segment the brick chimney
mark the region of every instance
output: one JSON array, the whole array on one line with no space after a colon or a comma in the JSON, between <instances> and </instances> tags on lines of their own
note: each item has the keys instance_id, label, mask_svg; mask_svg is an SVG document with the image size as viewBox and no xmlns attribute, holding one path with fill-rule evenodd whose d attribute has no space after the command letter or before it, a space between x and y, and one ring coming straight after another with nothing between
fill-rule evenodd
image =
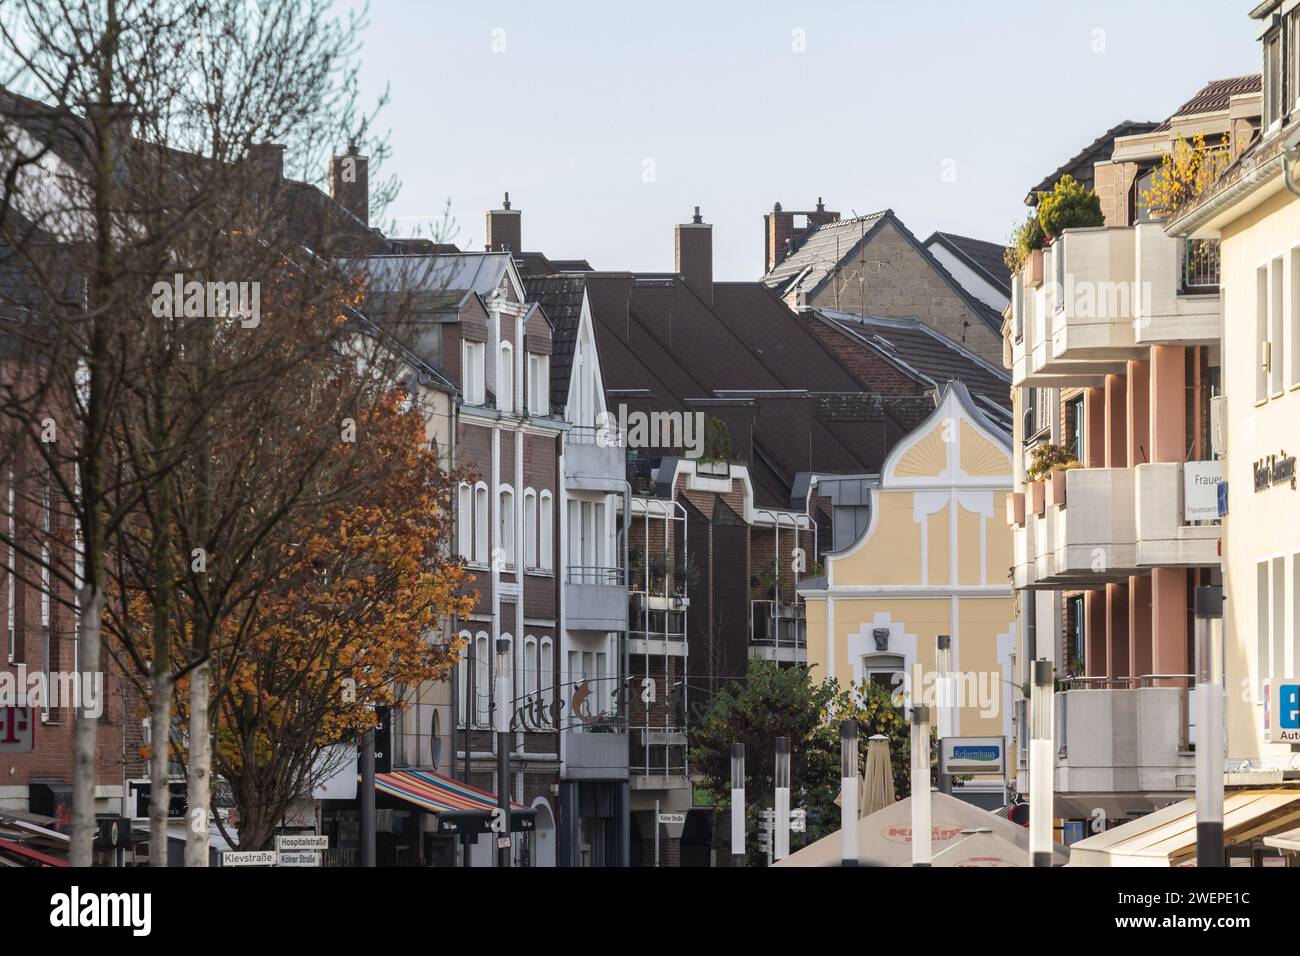
<instances>
[{"instance_id":1,"label":"brick chimney","mask_svg":"<svg viewBox=\"0 0 1300 956\"><path fill-rule=\"evenodd\" d=\"M799 246L808 233L823 225L840 220L840 213L826 210L823 200L820 196L815 209L808 211L784 211L780 202L775 203L772 212L765 215L765 272L769 272L787 258L791 251Z\"/></svg>"},{"instance_id":2,"label":"brick chimney","mask_svg":"<svg viewBox=\"0 0 1300 956\"><path fill-rule=\"evenodd\" d=\"M349 143L346 154L330 158L329 170L330 192L335 202L369 226L368 157L359 154L355 143Z\"/></svg>"},{"instance_id":3,"label":"brick chimney","mask_svg":"<svg viewBox=\"0 0 1300 956\"><path fill-rule=\"evenodd\" d=\"M517 253L522 251L521 238L521 211L511 209L509 193L505 192L501 209L492 210L487 213L487 251L506 251Z\"/></svg>"},{"instance_id":4,"label":"brick chimney","mask_svg":"<svg viewBox=\"0 0 1300 956\"><path fill-rule=\"evenodd\" d=\"M266 143L250 145L248 153L248 163L266 179L272 182L277 182L283 179L284 157L286 146L281 144Z\"/></svg>"},{"instance_id":5,"label":"brick chimney","mask_svg":"<svg viewBox=\"0 0 1300 956\"><path fill-rule=\"evenodd\" d=\"M703 222L698 206L696 205L692 222L678 225L675 230L675 271L683 276L686 285L690 288L707 304L713 306L712 225Z\"/></svg>"}]
</instances>

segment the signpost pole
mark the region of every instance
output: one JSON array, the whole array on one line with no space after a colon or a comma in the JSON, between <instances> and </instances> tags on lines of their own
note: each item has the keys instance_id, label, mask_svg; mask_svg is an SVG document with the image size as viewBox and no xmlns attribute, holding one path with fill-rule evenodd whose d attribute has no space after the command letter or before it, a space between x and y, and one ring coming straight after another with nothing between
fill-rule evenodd
<instances>
[{"instance_id":1,"label":"signpost pole","mask_svg":"<svg viewBox=\"0 0 1300 956\"><path fill-rule=\"evenodd\" d=\"M924 705L914 705L911 714L911 792L912 866L917 867L929 867L931 863L931 845L932 831L931 816L930 717L929 708Z\"/></svg>"},{"instance_id":2,"label":"signpost pole","mask_svg":"<svg viewBox=\"0 0 1300 956\"><path fill-rule=\"evenodd\" d=\"M510 759L512 745L510 723L510 641L500 637L496 642L497 656L497 695L498 765L498 801L505 825L505 840L511 842ZM501 835L496 833L498 866L508 868L512 865L512 847L509 842L504 847L500 846Z\"/></svg>"},{"instance_id":3,"label":"signpost pole","mask_svg":"<svg viewBox=\"0 0 1300 956\"><path fill-rule=\"evenodd\" d=\"M1196 789L1197 867L1225 867L1225 854L1223 820L1224 806L1224 743L1223 739L1224 689L1221 652L1222 624L1222 589L1217 587L1197 587L1195 594L1195 635L1197 662L1196 699Z\"/></svg>"},{"instance_id":4,"label":"signpost pole","mask_svg":"<svg viewBox=\"0 0 1300 956\"><path fill-rule=\"evenodd\" d=\"M743 743L736 743L732 745L731 762L731 795L732 799L731 816L731 841L732 865L744 867L745 863L745 749Z\"/></svg>"},{"instance_id":5,"label":"signpost pole","mask_svg":"<svg viewBox=\"0 0 1300 956\"><path fill-rule=\"evenodd\" d=\"M654 849L654 865L657 869L660 865L660 828L661 826L659 818L660 814L660 800L655 800L655 826Z\"/></svg>"},{"instance_id":6,"label":"signpost pole","mask_svg":"<svg viewBox=\"0 0 1300 956\"><path fill-rule=\"evenodd\" d=\"M957 736L955 714L955 696L951 671L951 635L938 635L936 639L936 668L938 672L937 729L941 749L944 737ZM946 773L941 764L938 774L938 787L941 793L952 794L952 776Z\"/></svg>"},{"instance_id":7,"label":"signpost pole","mask_svg":"<svg viewBox=\"0 0 1300 956\"><path fill-rule=\"evenodd\" d=\"M372 868L376 866L375 750L375 731L371 729L365 732L362 739L360 810L361 822L361 845L360 850L361 866Z\"/></svg>"},{"instance_id":8,"label":"signpost pole","mask_svg":"<svg viewBox=\"0 0 1300 956\"><path fill-rule=\"evenodd\" d=\"M1031 867L1051 867L1052 861L1054 786L1054 676L1051 661L1041 659L1033 661L1033 681L1031 690L1030 789L1030 837Z\"/></svg>"},{"instance_id":9,"label":"signpost pole","mask_svg":"<svg viewBox=\"0 0 1300 956\"><path fill-rule=\"evenodd\" d=\"M858 750L858 725L856 720L842 720L840 726L841 758L841 804L842 866L855 867L859 865L858 828L859 803Z\"/></svg>"}]
</instances>

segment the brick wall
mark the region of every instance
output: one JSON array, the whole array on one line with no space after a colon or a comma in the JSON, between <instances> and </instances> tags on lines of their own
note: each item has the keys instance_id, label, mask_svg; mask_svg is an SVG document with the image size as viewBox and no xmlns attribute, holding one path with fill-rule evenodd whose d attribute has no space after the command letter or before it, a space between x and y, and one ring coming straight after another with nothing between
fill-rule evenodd
<instances>
[{"instance_id":1,"label":"brick wall","mask_svg":"<svg viewBox=\"0 0 1300 956\"><path fill-rule=\"evenodd\" d=\"M1131 225L1135 211L1132 207L1132 189L1138 173L1138 166L1134 163L1105 162L1095 164L1095 189L1100 199L1106 227L1126 227Z\"/></svg>"}]
</instances>

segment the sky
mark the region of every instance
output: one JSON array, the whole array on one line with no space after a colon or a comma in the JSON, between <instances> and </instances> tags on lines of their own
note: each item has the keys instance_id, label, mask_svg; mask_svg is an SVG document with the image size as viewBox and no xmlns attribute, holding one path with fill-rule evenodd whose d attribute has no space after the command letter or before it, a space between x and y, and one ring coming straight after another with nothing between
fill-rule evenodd
<instances>
[{"instance_id":1,"label":"sky","mask_svg":"<svg viewBox=\"0 0 1300 956\"><path fill-rule=\"evenodd\" d=\"M486 210L499 207L504 191L522 214L523 248L557 258L587 258L597 269L673 270L673 225L689 221L695 205L713 227L715 279L752 281L763 272L763 216L778 200L786 210L811 210L819 197L847 218L890 207L921 240L937 229L1003 242L1024 213L1023 198L1030 187L1118 121L1164 119L1208 80L1259 72L1260 61L1249 3L1238 0L931 0L925 4L901 0L717 0L586 3L567 0L371 0L360 52L361 102L374 103L387 87L390 99L376 122L393 151L381 172L399 177L402 192L385 213L402 235L425 233L449 205L461 249L483 248Z\"/></svg>"}]
</instances>

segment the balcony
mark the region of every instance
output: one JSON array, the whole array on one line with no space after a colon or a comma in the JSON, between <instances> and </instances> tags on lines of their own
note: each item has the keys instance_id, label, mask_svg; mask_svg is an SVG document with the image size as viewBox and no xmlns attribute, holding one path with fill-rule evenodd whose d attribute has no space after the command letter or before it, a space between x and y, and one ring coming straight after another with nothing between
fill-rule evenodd
<instances>
[{"instance_id":1,"label":"balcony","mask_svg":"<svg viewBox=\"0 0 1300 956\"><path fill-rule=\"evenodd\" d=\"M1141 295L1135 315L1135 331L1137 344L1218 344L1222 329L1222 307L1219 292L1220 255L1218 242L1213 240L1185 240L1167 236L1160 223L1142 223L1133 228L1137 235L1136 283Z\"/></svg>"},{"instance_id":2,"label":"balcony","mask_svg":"<svg viewBox=\"0 0 1300 956\"><path fill-rule=\"evenodd\" d=\"M564 462L566 486L573 490L623 492L625 473L625 449L616 422L607 427L575 426L569 430L565 445Z\"/></svg>"},{"instance_id":3,"label":"balcony","mask_svg":"<svg viewBox=\"0 0 1300 956\"><path fill-rule=\"evenodd\" d=\"M565 592L567 627L575 630L622 631L627 621L627 610L628 593L622 569L606 567L570 566L567 570Z\"/></svg>"},{"instance_id":4,"label":"balcony","mask_svg":"<svg viewBox=\"0 0 1300 956\"><path fill-rule=\"evenodd\" d=\"M610 723L602 726L599 730L585 727L566 731L564 737L564 779L571 780L614 781L627 780L629 775L629 754L628 737L617 723Z\"/></svg>"},{"instance_id":5,"label":"balcony","mask_svg":"<svg viewBox=\"0 0 1300 956\"><path fill-rule=\"evenodd\" d=\"M630 654L651 654L683 656L687 653L686 628L686 614L690 601L684 596L668 596L649 594L643 591L631 591L624 606L626 610L626 626L628 634Z\"/></svg>"},{"instance_id":6,"label":"balcony","mask_svg":"<svg viewBox=\"0 0 1300 956\"><path fill-rule=\"evenodd\" d=\"M1137 356L1133 323L1135 298L1133 229L1101 228L1066 230L1054 243L1051 252L1051 265L1055 287L1049 290L1051 341L1044 369L1069 371L1073 362L1119 362Z\"/></svg>"},{"instance_id":7,"label":"balcony","mask_svg":"<svg viewBox=\"0 0 1300 956\"><path fill-rule=\"evenodd\" d=\"M1190 722L1192 678L1188 675L1148 675L1137 678L1076 678L1066 681L1066 689L1056 695L1057 757L1055 783L1058 814L1087 818L1099 807L1111 818L1132 816L1135 811L1147 811L1187 796L1195 789L1194 729Z\"/></svg>"},{"instance_id":8,"label":"balcony","mask_svg":"<svg viewBox=\"0 0 1300 956\"><path fill-rule=\"evenodd\" d=\"M1073 469L1060 474L1061 500L1044 505L1040 515L1026 499L1024 527L1013 527L1014 579L1016 588L1062 589L1094 587L1109 582L1118 582L1139 571L1136 550L1134 469Z\"/></svg>"},{"instance_id":9,"label":"balcony","mask_svg":"<svg viewBox=\"0 0 1300 956\"><path fill-rule=\"evenodd\" d=\"M770 600L751 601L751 623L750 656L786 663L802 663L807 661L807 631L804 605L800 603L782 604L778 607L777 602Z\"/></svg>"},{"instance_id":10,"label":"balcony","mask_svg":"<svg viewBox=\"0 0 1300 956\"><path fill-rule=\"evenodd\" d=\"M1136 516L1135 520L1137 563L1142 566L1179 567L1211 566L1219 563L1218 547L1222 529L1217 520L1191 523L1184 521L1185 485L1185 467L1183 463L1150 463L1138 465L1135 469Z\"/></svg>"},{"instance_id":11,"label":"balcony","mask_svg":"<svg viewBox=\"0 0 1300 956\"><path fill-rule=\"evenodd\" d=\"M628 739L630 752L629 771L631 788L635 790L651 790L670 789L686 785L688 772L686 731L681 727L669 727L660 729L633 728Z\"/></svg>"}]
</instances>

